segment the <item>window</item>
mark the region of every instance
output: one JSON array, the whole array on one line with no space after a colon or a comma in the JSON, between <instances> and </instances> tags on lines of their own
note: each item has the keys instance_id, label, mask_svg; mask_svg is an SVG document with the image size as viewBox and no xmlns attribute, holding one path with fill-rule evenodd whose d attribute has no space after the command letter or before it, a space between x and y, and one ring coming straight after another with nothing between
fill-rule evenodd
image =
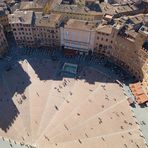
<instances>
[{"instance_id":1,"label":"window","mask_svg":"<svg viewBox=\"0 0 148 148\"><path fill-rule=\"evenodd\" d=\"M101 49L103 45L101 43L99 46L100 50Z\"/></svg>"}]
</instances>

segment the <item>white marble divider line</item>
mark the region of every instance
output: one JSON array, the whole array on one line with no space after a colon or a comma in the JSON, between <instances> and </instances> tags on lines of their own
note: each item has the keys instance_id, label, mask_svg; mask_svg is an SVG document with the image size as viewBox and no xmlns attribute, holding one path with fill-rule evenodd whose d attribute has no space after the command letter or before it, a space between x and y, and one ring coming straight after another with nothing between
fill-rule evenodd
<instances>
[{"instance_id":1,"label":"white marble divider line","mask_svg":"<svg viewBox=\"0 0 148 148\"><path fill-rule=\"evenodd\" d=\"M73 109L71 113L70 112L69 116L66 116L63 121L59 123L59 125L55 127L55 128L51 130L51 132L56 129L63 123L65 123L63 122L69 118L70 115L71 117L72 112L78 108L78 105L77 107ZM36 141L38 141L41 137L42 136L43 136L49 127L49 125L48 125L45 130L44 130L40 136ZM98 91L96 89L100 89L100 87L97 87L95 90ZM83 104L84 99L82 102ZM92 94L88 95L91 96L91 95ZM87 98L87 97L86 96L86 98Z\"/></svg>"},{"instance_id":2,"label":"white marble divider line","mask_svg":"<svg viewBox=\"0 0 148 148\"><path fill-rule=\"evenodd\" d=\"M113 105L106 109L101 112L100 112L97 114L96 114L90 118L79 124L71 128L70 130L72 130L85 125L86 124L88 124L86 123L93 119L99 115L100 115L109 110L110 110L118 105L123 102L127 100L128 99L123 99L125 100L122 100ZM58 135L61 135L66 131L62 132L55 136L50 139L60 136Z\"/></svg>"}]
</instances>

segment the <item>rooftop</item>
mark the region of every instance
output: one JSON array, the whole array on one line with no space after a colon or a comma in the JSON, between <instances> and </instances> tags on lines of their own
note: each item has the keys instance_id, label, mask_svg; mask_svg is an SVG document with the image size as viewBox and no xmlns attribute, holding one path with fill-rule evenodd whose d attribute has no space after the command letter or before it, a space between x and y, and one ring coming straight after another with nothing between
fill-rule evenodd
<instances>
[{"instance_id":1,"label":"rooftop","mask_svg":"<svg viewBox=\"0 0 148 148\"><path fill-rule=\"evenodd\" d=\"M139 33L140 32L148 36L148 27L147 26L143 26L139 29Z\"/></svg>"},{"instance_id":2,"label":"rooftop","mask_svg":"<svg viewBox=\"0 0 148 148\"><path fill-rule=\"evenodd\" d=\"M90 9L84 6L80 6L82 7L76 5L72 5L60 4L62 5L58 5L53 8L53 11L64 12L78 13L81 14L79 13L84 14L89 14L87 13L91 14L96 15L102 14L100 13L102 12L90 11Z\"/></svg>"},{"instance_id":3,"label":"rooftop","mask_svg":"<svg viewBox=\"0 0 148 148\"><path fill-rule=\"evenodd\" d=\"M87 30L91 31L89 30L95 30L97 26L96 25L95 23L90 23L86 21L77 20L73 19L70 19L65 26L65 28L76 29L85 30L89 31Z\"/></svg>"},{"instance_id":4,"label":"rooftop","mask_svg":"<svg viewBox=\"0 0 148 148\"><path fill-rule=\"evenodd\" d=\"M8 16L10 24L11 23L17 23L28 24L32 24L33 12L34 11L15 11L14 14L11 14Z\"/></svg>"},{"instance_id":5,"label":"rooftop","mask_svg":"<svg viewBox=\"0 0 148 148\"><path fill-rule=\"evenodd\" d=\"M28 2L23 1L22 3L21 1L20 8L22 10L30 9L39 8L43 8L43 6L38 4L39 3L32 2L34 1L28 1L30 2L26 1Z\"/></svg>"},{"instance_id":6,"label":"rooftop","mask_svg":"<svg viewBox=\"0 0 148 148\"><path fill-rule=\"evenodd\" d=\"M148 102L148 98L144 92L142 88L141 83L134 83L136 84L132 84L131 83L130 88L132 92L135 97L138 104L142 104L146 102Z\"/></svg>"},{"instance_id":7,"label":"rooftop","mask_svg":"<svg viewBox=\"0 0 148 148\"><path fill-rule=\"evenodd\" d=\"M99 25L97 28L97 32L106 33L107 34L111 34L112 30L112 27L109 25Z\"/></svg>"},{"instance_id":8,"label":"rooftop","mask_svg":"<svg viewBox=\"0 0 148 148\"><path fill-rule=\"evenodd\" d=\"M0 33L1 31L2 29L3 31L3 27L0 23Z\"/></svg>"},{"instance_id":9,"label":"rooftop","mask_svg":"<svg viewBox=\"0 0 148 148\"><path fill-rule=\"evenodd\" d=\"M116 13L120 13L125 12L132 11L136 9L138 9L132 5L126 4L124 5L120 5L114 6Z\"/></svg>"},{"instance_id":10,"label":"rooftop","mask_svg":"<svg viewBox=\"0 0 148 148\"><path fill-rule=\"evenodd\" d=\"M102 12L105 14L113 15L117 12L115 12L115 9L111 4L103 2L101 4L100 2L100 7Z\"/></svg>"},{"instance_id":11,"label":"rooftop","mask_svg":"<svg viewBox=\"0 0 148 148\"><path fill-rule=\"evenodd\" d=\"M3 7L0 7L0 16L4 15L5 14L4 9Z\"/></svg>"},{"instance_id":12,"label":"rooftop","mask_svg":"<svg viewBox=\"0 0 148 148\"><path fill-rule=\"evenodd\" d=\"M35 25L37 26L41 26L54 27L58 25L59 24L59 20L61 16L60 14L55 14L45 15L43 16L41 12L37 12L39 13L35 13L36 18L35 21Z\"/></svg>"},{"instance_id":13,"label":"rooftop","mask_svg":"<svg viewBox=\"0 0 148 148\"><path fill-rule=\"evenodd\" d=\"M134 24L138 24L142 22L143 22L144 18L144 14L137 14L139 15L129 16L129 18L132 22Z\"/></svg>"},{"instance_id":14,"label":"rooftop","mask_svg":"<svg viewBox=\"0 0 148 148\"><path fill-rule=\"evenodd\" d=\"M93 2L91 3L86 3L86 5L91 11L102 12L100 5L100 3Z\"/></svg>"},{"instance_id":15,"label":"rooftop","mask_svg":"<svg viewBox=\"0 0 148 148\"><path fill-rule=\"evenodd\" d=\"M133 41L136 37L138 33L134 31L136 30L132 29L127 31L126 32L127 38L129 39L133 39Z\"/></svg>"},{"instance_id":16,"label":"rooftop","mask_svg":"<svg viewBox=\"0 0 148 148\"><path fill-rule=\"evenodd\" d=\"M135 5L129 4L128 3L123 5L124 4L118 4L112 5L108 3L102 2L101 4L100 2L100 7L103 13L106 13L112 15L118 14L126 12L130 12L134 10L137 10L138 9Z\"/></svg>"},{"instance_id":17,"label":"rooftop","mask_svg":"<svg viewBox=\"0 0 148 148\"><path fill-rule=\"evenodd\" d=\"M0 16L3 16L9 13L4 7L0 7Z\"/></svg>"}]
</instances>

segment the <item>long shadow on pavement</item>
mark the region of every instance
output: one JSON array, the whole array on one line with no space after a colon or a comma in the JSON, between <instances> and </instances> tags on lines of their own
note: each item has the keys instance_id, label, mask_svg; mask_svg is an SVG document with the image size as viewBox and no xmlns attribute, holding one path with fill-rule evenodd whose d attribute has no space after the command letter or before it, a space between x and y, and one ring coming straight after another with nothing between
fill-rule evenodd
<instances>
[{"instance_id":1,"label":"long shadow on pavement","mask_svg":"<svg viewBox=\"0 0 148 148\"><path fill-rule=\"evenodd\" d=\"M23 94L24 91L27 86L31 84L30 79L28 75L22 68L20 64L19 65L18 63L17 68L12 68L12 69L8 71L4 71L0 76L0 127L3 131L7 132L19 114L19 111L14 103L12 99L15 94Z\"/></svg>"}]
</instances>

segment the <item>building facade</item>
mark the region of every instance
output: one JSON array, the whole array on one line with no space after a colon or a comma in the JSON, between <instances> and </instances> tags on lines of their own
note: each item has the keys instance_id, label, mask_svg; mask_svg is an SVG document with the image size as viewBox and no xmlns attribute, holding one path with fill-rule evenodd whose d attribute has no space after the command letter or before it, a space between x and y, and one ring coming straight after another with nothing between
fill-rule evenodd
<instances>
[{"instance_id":1,"label":"building facade","mask_svg":"<svg viewBox=\"0 0 148 148\"><path fill-rule=\"evenodd\" d=\"M5 33L6 31L9 32L10 30L9 21L8 20L8 16L9 12L2 7L0 7L0 24L3 25Z\"/></svg>"},{"instance_id":2,"label":"building facade","mask_svg":"<svg viewBox=\"0 0 148 148\"><path fill-rule=\"evenodd\" d=\"M60 47L60 27L59 27L61 24L63 19L62 19L63 17L59 14L52 14L43 16L42 13L36 13L35 16L36 16L35 23L33 27L33 33L35 41L35 44L39 47L45 46L48 47Z\"/></svg>"},{"instance_id":3,"label":"building facade","mask_svg":"<svg viewBox=\"0 0 148 148\"><path fill-rule=\"evenodd\" d=\"M62 21L62 18L60 14L57 14L43 15L42 12L38 12L34 13L33 11L17 11L13 14L9 15L9 17L11 28L12 31L16 42L18 46L22 47L35 48L46 46L47 47L59 47L60 45L60 27L59 27Z\"/></svg>"},{"instance_id":4,"label":"building facade","mask_svg":"<svg viewBox=\"0 0 148 148\"><path fill-rule=\"evenodd\" d=\"M6 53L8 49L8 45L7 40L4 33L4 29L2 25L0 25L0 57L4 55Z\"/></svg>"},{"instance_id":5,"label":"building facade","mask_svg":"<svg viewBox=\"0 0 148 148\"><path fill-rule=\"evenodd\" d=\"M115 58L116 59L120 60L121 65L126 68L138 79L142 81L144 76L142 69L142 68L145 63L146 59L144 59L144 60L140 58L141 53L140 52L145 40L147 39L148 35L145 31L144 33L140 28L139 32L134 32L134 35L132 37L125 35L119 34L119 31L117 35L115 32L116 38L115 36L114 46L112 54Z\"/></svg>"},{"instance_id":6,"label":"building facade","mask_svg":"<svg viewBox=\"0 0 148 148\"><path fill-rule=\"evenodd\" d=\"M95 43L94 54L97 54L105 56L112 60L119 65L130 72L136 79L141 81L142 86L148 96L148 50L143 47L144 42L148 39L148 27L144 26L140 26L142 27L138 30L138 32L133 29L135 28L131 28L131 25L127 26L125 25L127 24L119 22L121 23L119 25L118 23L113 26L107 25L99 25L96 30Z\"/></svg>"},{"instance_id":7,"label":"building facade","mask_svg":"<svg viewBox=\"0 0 148 148\"><path fill-rule=\"evenodd\" d=\"M96 30L95 43L95 45L94 52L98 54L105 55L103 54L108 55L110 55L113 49L113 45L114 39L113 41L114 37L112 31L112 27L108 25L99 25Z\"/></svg>"},{"instance_id":8,"label":"building facade","mask_svg":"<svg viewBox=\"0 0 148 148\"><path fill-rule=\"evenodd\" d=\"M9 17L9 22L11 27L11 31L12 31L17 45L20 47L30 47L34 46L34 40L32 26L34 18L34 14L33 11L15 11L14 14L10 14Z\"/></svg>"},{"instance_id":9,"label":"building facade","mask_svg":"<svg viewBox=\"0 0 148 148\"><path fill-rule=\"evenodd\" d=\"M61 34L61 44L65 49L69 49L74 50L78 52L82 52L87 53L90 51L93 52L94 48L95 34L95 27L97 27L93 24L89 24L88 22L84 21L77 20L71 19L65 25L65 26L60 28Z\"/></svg>"},{"instance_id":10,"label":"building facade","mask_svg":"<svg viewBox=\"0 0 148 148\"><path fill-rule=\"evenodd\" d=\"M13 14L9 15L9 19L12 31L14 35L16 42L18 46L39 48L42 47L56 47L71 51L82 54L84 53L87 54L90 52L97 54L106 56L114 61L122 67L129 71L136 79L141 81L146 93L148 94L148 54L147 50L143 49L143 45L146 39L148 39L148 28L145 26L141 26L141 20L138 18L129 17L132 21L132 25L129 20L124 17L118 20L114 20L114 25L108 24L108 21L96 22L92 21L94 19L87 18L87 14L83 19L83 13L79 17L78 13L68 12L65 11L61 14L55 12L51 14L44 15L40 12L26 11L17 11ZM66 20L68 17L73 19Z\"/></svg>"}]
</instances>

